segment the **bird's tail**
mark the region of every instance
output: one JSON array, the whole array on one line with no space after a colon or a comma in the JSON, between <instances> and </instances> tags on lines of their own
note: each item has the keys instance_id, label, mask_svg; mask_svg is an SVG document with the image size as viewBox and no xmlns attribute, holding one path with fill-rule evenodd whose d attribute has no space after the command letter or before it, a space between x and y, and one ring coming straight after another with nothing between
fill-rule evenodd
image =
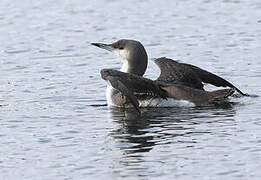
<instances>
[{"instance_id":1,"label":"bird's tail","mask_svg":"<svg viewBox=\"0 0 261 180\"><path fill-rule=\"evenodd\" d=\"M216 104L222 101L233 94L235 91L235 89L233 88L229 88L231 89L223 89L210 92L209 93L209 103L212 104Z\"/></svg>"}]
</instances>

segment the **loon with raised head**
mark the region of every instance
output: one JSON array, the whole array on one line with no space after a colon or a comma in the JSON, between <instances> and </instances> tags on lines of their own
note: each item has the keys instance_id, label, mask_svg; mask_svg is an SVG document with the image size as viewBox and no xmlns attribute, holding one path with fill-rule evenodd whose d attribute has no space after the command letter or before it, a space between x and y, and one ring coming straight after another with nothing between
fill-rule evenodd
<instances>
[{"instance_id":1,"label":"loon with raised head","mask_svg":"<svg viewBox=\"0 0 261 180\"><path fill-rule=\"evenodd\" d=\"M139 113L140 111L139 107L168 107L188 105L189 106L212 106L221 100L233 94L235 90L245 97L248 94L245 94L232 84L226 80L214 74L195 66L189 64L181 63L171 59L163 57L159 58L154 61L161 71L159 76L156 80L152 80L142 77L147 69L148 57L145 48L139 41L133 40L122 39L111 44L95 43L90 43L93 45L106 50L114 52L123 58L123 64L120 71L109 69L101 69L101 76L108 84L106 91L106 98L109 106L124 107L129 107L133 106ZM204 90L202 82L211 84L220 87L230 87L228 88L209 92Z\"/></svg>"}]
</instances>

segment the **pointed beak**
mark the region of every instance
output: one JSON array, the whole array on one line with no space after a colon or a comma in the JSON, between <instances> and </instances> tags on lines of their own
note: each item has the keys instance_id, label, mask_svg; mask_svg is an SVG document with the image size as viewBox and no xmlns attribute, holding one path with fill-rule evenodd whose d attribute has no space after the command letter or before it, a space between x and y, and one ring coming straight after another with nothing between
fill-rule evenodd
<instances>
[{"instance_id":1,"label":"pointed beak","mask_svg":"<svg viewBox=\"0 0 261 180\"><path fill-rule=\"evenodd\" d=\"M114 49L110 44L96 43L92 43L90 44L98 47L109 51L113 51Z\"/></svg>"}]
</instances>

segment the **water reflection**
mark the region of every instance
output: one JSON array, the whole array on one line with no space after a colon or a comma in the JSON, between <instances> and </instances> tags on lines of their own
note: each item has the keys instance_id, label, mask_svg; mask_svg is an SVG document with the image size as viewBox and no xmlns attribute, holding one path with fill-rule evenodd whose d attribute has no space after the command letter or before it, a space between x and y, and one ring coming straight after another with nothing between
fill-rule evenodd
<instances>
[{"instance_id":1,"label":"water reflection","mask_svg":"<svg viewBox=\"0 0 261 180\"><path fill-rule=\"evenodd\" d=\"M134 111L125 111L118 109L111 109L111 117L117 125L117 128L113 129L110 134L116 141L119 148L125 155L130 156L140 153L150 152L155 146L164 144L175 143L184 143L184 136L188 137L197 134L202 134L211 133L210 129L203 129L196 126L202 123L217 123L227 121L234 121L234 116L236 111L232 104L213 108L153 108L143 109L143 116L138 116ZM194 140L186 140L186 143L198 143Z\"/></svg>"}]
</instances>

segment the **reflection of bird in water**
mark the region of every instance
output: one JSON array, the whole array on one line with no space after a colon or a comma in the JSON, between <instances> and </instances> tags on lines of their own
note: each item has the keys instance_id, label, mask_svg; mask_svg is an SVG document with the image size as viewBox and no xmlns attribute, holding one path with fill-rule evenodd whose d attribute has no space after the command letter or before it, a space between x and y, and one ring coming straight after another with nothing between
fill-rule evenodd
<instances>
[{"instance_id":1,"label":"reflection of bird in water","mask_svg":"<svg viewBox=\"0 0 261 180\"><path fill-rule=\"evenodd\" d=\"M110 134L112 136L119 141L119 145L121 149L125 150L125 153L130 154L136 153L139 152L147 152L151 150L154 145L153 138L154 137L150 135L146 135L148 131L141 131L150 127L150 123L147 118L142 118L135 113L131 112L125 111L125 113L114 108L112 110L113 120L116 122L120 125L119 128L113 130Z\"/></svg>"},{"instance_id":2,"label":"reflection of bird in water","mask_svg":"<svg viewBox=\"0 0 261 180\"><path fill-rule=\"evenodd\" d=\"M120 55L123 59L123 65L120 71L109 69L101 69L101 77L108 82L106 93L107 102L109 106L124 107L133 106L140 113L139 107L164 107L187 106L214 106L220 101L234 93L235 90L242 95L246 95L231 83L220 77L214 74L189 64L180 63L176 61L166 58L159 58L155 60L155 62L161 70L160 76L156 80L152 80L142 77L146 70L148 61L147 54L144 47L140 42L133 40L127 40L123 39L111 44L92 43L92 45L111 51L113 51ZM203 82L206 83L221 87L231 87L228 89L223 89L210 92L203 89Z\"/></svg>"},{"instance_id":3,"label":"reflection of bird in water","mask_svg":"<svg viewBox=\"0 0 261 180\"><path fill-rule=\"evenodd\" d=\"M201 123L216 123L219 121L234 120L235 111L233 107L223 107L219 108L209 107L202 107L200 108L159 108L155 109L151 108L145 108L144 111L143 116L139 116L131 110L121 111L119 109L113 108L111 110L112 119L118 124L117 128L113 129L110 134L117 142L119 148L126 154L134 154L142 152L148 152L153 149L154 146L161 144L167 144L171 142L179 143L183 138L178 138L186 136L193 136L190 134L200 133L202 134L209 133L209 129L199 130L197 125ZM196 143L196 141L191 141L191 143Z\"/></svg>"}]
</instances>

